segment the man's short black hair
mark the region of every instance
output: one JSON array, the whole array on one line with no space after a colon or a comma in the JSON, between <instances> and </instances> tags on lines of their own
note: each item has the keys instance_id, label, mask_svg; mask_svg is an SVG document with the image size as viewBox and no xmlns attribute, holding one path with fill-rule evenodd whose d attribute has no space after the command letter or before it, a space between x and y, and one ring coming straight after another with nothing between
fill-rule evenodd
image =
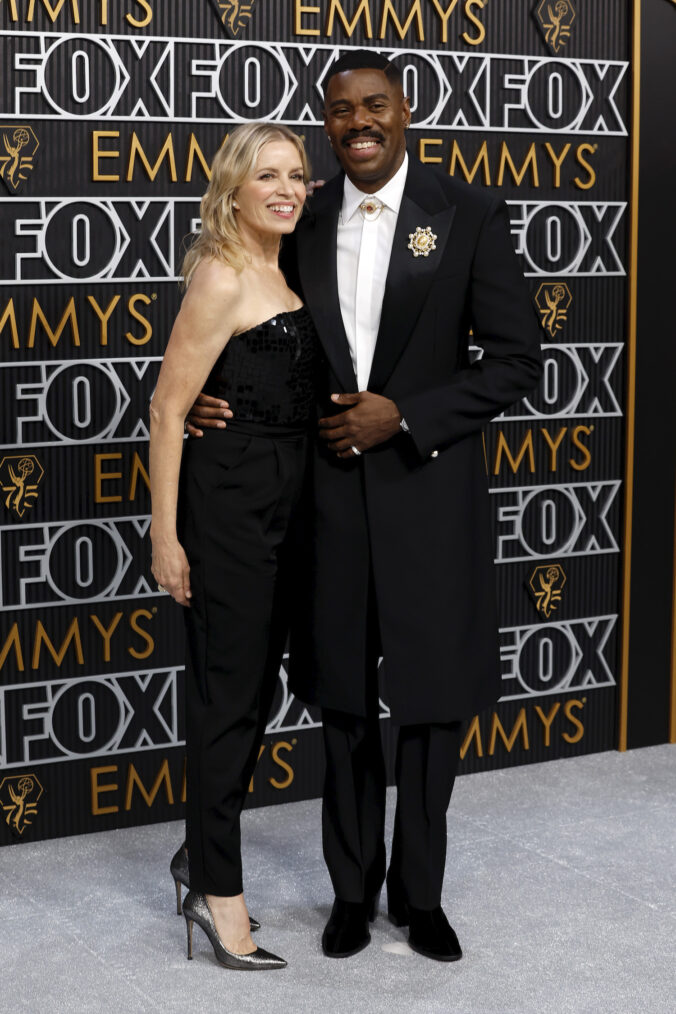
<instances>
[{"instance_id":1,"label":"man's short black hair","mask_svg":"<svg viewBox=\"0 0 676 1014\"><path fill-rule=\"evenodd\" d=\"M362 69L375 69L383 71L390 83L403 87L403 81L401 72L398 67L384 56L374 50L362 49L350 49L343 53L330 67L324 82L324 93L326 94L330 80L334 75L344 72Z\"/></svg>"}]
</instances>

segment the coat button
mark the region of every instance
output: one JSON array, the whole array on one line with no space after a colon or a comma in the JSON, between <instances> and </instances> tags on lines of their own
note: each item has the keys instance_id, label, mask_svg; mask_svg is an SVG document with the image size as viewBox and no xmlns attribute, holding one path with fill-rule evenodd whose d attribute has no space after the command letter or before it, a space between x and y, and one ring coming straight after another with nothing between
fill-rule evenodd
<instances>
[{"instance_id":1,"label":"coat button","mask_svg":"<svg viewBox=\"0 0 676 1014\"><path fill-rule=\"evenodd\" d=\"M438 457L438 450L433 450L430 455L431 458L434 458Z\"/></svg>"}]
</instances>

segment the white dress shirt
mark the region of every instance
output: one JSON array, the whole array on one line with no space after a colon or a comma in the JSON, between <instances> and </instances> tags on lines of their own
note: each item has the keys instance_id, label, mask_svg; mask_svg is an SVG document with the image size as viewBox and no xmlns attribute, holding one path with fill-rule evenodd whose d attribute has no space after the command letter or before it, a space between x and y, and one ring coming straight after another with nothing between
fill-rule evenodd
<instances>
[{"instance_id":1,"label":"white dress shirt","mask_svg":"<svg viewBox=\"0 0 676 1014\"><path fill-rule=\"evenodd\" d=\"M380 322L386 280L395 230L407 174L408 158L407 153L401 166L389 182L373 195L363 193L345 176L343 201L338 224L337 245L337 273L339 302L359 391L366 390L371 369ZM377 198L384 206L379 216L370 220L363 217L359 209L360 204L369 197Z\"/></svg>"}]
</instances>

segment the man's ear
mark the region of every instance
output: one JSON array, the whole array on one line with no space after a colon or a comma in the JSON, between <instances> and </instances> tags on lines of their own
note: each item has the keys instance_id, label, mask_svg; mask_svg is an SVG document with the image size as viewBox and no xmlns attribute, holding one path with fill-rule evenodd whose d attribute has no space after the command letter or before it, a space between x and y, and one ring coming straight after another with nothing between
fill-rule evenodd
<instances>
[{"instance_id":1,"label":"man's ear","mask_svg":"<svg viewBox=\"0 0 676 1014\"><path fill-rule=\"evenodd\" d=\"M404 123L405 127L409 127L411 120L410 98L406 95L403 100L402 106L402 110L404 119Z\"/></svg>"}]
</instances>

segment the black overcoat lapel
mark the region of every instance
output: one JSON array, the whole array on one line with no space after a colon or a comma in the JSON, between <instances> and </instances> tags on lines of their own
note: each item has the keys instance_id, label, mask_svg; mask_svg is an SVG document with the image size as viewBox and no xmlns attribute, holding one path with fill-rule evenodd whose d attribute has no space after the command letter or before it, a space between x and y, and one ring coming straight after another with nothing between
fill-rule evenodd
<instances>
[{"instance_id":1,"label":"black overcoat lapel","mask_svg":"<svg viewBox=\"0 0 676 1014\"><path fill-rule=\"evenodd\" d=\"M321 188L312 199L309 212L298 225L298 267L304 295L329 362L344 391L353 392L358 389L339 302L337 275L337 232L339 211L342 203L344 175L340 173Z\"/></svg>"},{"instance_id":2,"label":"black overcoat lapel","mask_svg":"<svg viewBox=\"0 0 676 1014\"><path fill-rule=\"evenodd\" d=\"M441 260L450 232L455 212L455 205L449 203L433 174L425 171L413 157L409 155L409 168L392 247L380 324L368 386L369 390L378 393L382 391L409 339ZM408 246L411 236L419 226L424 230L429 225L436 237L434 250L427 256L415 256Z\"/></svg>"}]
</instances>

